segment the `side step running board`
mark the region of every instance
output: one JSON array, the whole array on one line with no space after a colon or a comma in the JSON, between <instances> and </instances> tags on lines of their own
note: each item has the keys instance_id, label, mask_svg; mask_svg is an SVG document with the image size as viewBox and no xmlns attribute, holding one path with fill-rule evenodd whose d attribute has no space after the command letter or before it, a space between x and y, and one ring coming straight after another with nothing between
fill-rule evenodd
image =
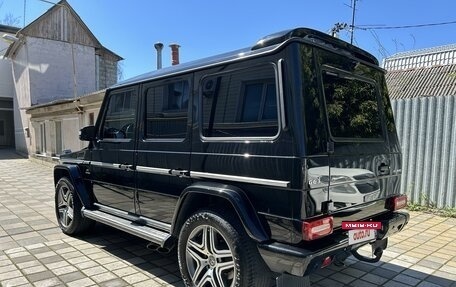
<instances>
[{"instance_id":1,"label":"side step running board","mask_svg":"<svg viewBox=\"0 0 456 287\"><path fill-rule=\"evenodd\" d=\"M161 246L161 247L165 247L167 241L171 236L170 234L147 226L135 224L134 222L97 210L92 210L82 209L83 216L104 224L108 225L123 231L142 238L148 240Z\"/></svg>"}]
</instances>

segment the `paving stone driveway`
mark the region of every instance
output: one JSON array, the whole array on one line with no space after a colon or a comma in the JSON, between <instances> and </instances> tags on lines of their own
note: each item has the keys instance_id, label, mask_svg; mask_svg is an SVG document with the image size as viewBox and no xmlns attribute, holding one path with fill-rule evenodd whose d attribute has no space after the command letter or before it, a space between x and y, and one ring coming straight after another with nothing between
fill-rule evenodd
<instances>
[{"instance_id":1,"label":"paving stone driveway","mask_svg":"<svg viewBox=\"0 0 456 287\"><path fill-rule=\"evenodd\" d=\"M175 252L168 255L158 254L145 248L147 242L98 223L92 234L77 238L67 236L60 232L56 222L54 213L52 168L23 158L8 150L0 150L0 286L73 286L77 287L92 286L183 286L179 276ZM456 287L456 220L411 211L411 221L402 234L392 237L381 261L375 264L363 263L351 258L347 260L346 266L326 268L311 276L312 286L363 286L445 286Z\"/></svg>"}]
</instances>

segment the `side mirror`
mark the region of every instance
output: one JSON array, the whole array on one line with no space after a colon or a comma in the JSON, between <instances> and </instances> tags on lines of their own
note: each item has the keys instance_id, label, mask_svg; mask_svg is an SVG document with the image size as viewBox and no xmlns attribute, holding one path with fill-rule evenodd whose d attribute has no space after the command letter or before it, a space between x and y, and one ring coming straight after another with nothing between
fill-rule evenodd
<instances>
[{"instance_id":1,"label":"side mirror","mask_svg":"<svg viewBox=\"0 0 456 287\"><path fill-rule=\"evenodd\" d=\"M79 131L79 139L82 141L91 141L95 139L96 133L95 126L86 126Z\"/></svg>"}]
</instances>

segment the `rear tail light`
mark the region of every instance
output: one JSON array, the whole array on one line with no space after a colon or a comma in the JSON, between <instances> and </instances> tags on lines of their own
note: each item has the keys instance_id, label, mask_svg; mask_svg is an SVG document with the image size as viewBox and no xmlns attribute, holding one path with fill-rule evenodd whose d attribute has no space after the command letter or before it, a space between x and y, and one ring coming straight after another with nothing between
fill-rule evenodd
<instances>
[{"instance_id":1,"label":"rear tail light","mask_svg":"<svg viewBox=\"0 0 456 287\"><path fill-rule=\"evenodd\" d=\"M302 224L302 231L303 239L307 241L315 240L316 239L332 234L333 230L333 216L328 216L330 217L326 217L314 220L304 221Z\"/></svg>"},{"instance_id":2,"label":"rear tail light","mask_svg":"<svg viewBox=\"0 0 456 287\"><path fill-rule=\"evenodd\" d=\"M389 198L386 203L386 208L392 211L395 211L406 207L407 205L407 196L405 195L399 195L401 196L397 196Z\"/></svg>"}]
</instances>

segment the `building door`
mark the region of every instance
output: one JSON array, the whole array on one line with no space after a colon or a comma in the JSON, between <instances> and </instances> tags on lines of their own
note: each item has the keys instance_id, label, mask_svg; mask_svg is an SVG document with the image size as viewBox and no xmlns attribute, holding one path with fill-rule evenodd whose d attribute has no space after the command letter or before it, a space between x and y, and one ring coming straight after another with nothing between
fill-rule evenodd
<instances>
[{"instance_id":1,"label":"building door","mask_svg":"<svg viewBox=\"0 0 456 287\"><path fill-rule=\"evenodd\" d=\"M10 148L14 147L14 124L13 107L13 103L12 99L0 99L0 148Z\"/></svg>"}]
</instances>

